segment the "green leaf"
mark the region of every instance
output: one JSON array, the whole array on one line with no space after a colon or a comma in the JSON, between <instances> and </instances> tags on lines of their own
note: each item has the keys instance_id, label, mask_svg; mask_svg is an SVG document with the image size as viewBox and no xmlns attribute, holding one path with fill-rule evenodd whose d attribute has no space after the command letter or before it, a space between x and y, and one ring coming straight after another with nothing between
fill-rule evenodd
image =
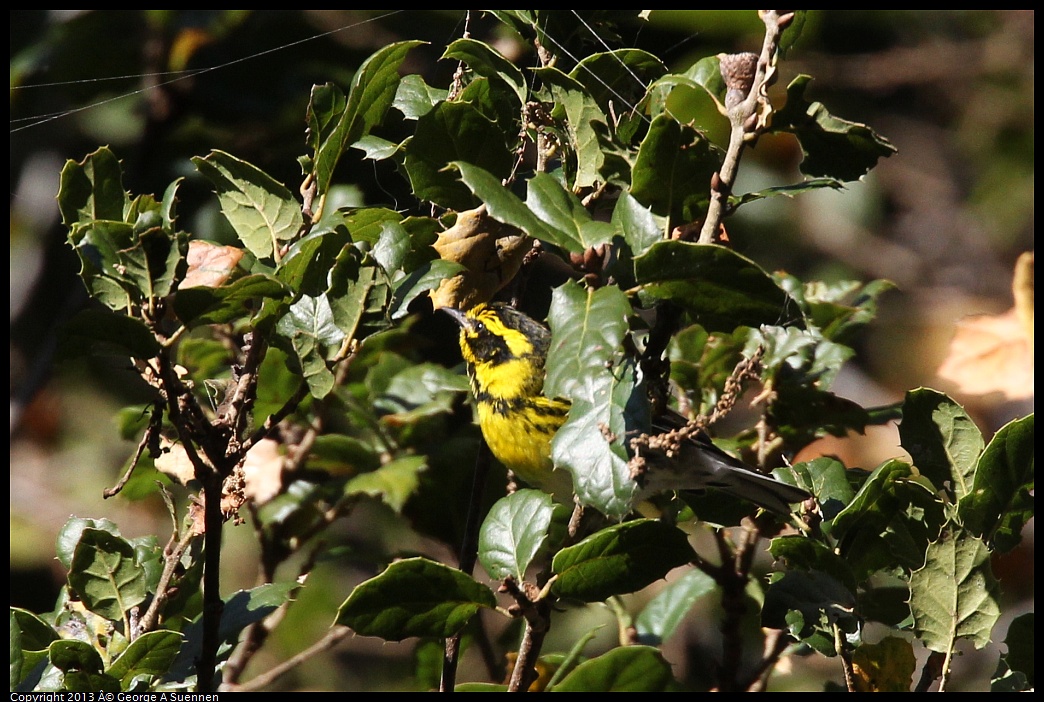
<instances>
[{"instance_id":1,"label":"green leaf","mask_svg":"<svg viewBox=\"0 0 1044 702\"><path fill-rule=\"evenodd\" d=\"M900 568L910 571L921 566L929 543L936 538L945 520L943 506L930 486L905 462L893 459L876 468L846 508L836 515L830 527L830 532L840 543L840 551L860 582L872 573L881 569Z\"/></svg>"},{"instance_id":2,"label":"green leaf","mask_svg":"<svg viewBox=\"0 0 1044 702\"><path fill-rule=\"evenodd\" d=\"M485 203L490 216L498 221L520 229L530 236L557 245L566 241L565 235L549 227L529 209L523 201L502 185L500 179L487 171L463 161L451 163L460 173L461 180L474 194L478 199Z\"/></svg>"},{"instance_id":3,"label":"green leaf","mask_svg":"<svg viewBox=\"0 0 1044 702\"><path fill-rule=\"evenodd\" d=\"M92 673L102 673L104 666L102 659L97 650L89 644L78 640L63 639L52 642L48 648L50 663L63 672L78 671L84 671Z\"/></svg>"},{"instance_id":4,"label":"green leaf","mask_svg":"<svg viewBox=\"0 0 1044 702\"><path fill-rule=\"evenodd\" d=\"M638 486L630 475L624 438L632 430L645 430L648 426L648 408L633 360L624 355L622 347L632 309L626 297L615 285L589 291L574 283L568 283L554 291L549 319L553 337L546 368L545 395L570 399L572 404L567 421L559 430L552 442L552 457L557 468L568 470L573 478L574 490L582 504L593 506L608 516L621 517L629 511Z\"/></svg>"},{"instance_id":5,"label":"green leaf","mask_svg":"<svg viewBox=\"0 0 1044 702\"><path fill-rule=\"evenodd\" d=\"M308 295L317 296L327 289L330 270L334 265L343 248L350 242L347 228L339 227L332 231L314 232L304 239L295 242L281 262L275 274L276 278L287 285L291 290Z\"/></svg>"},{"instance_id":6,"label":"green leaf","mask_svg":"<svg viewBox=\"0 0 1044 702\"><path fill-rule=\"evenodd\" d=\"M654 119L640 146L632 171L631 194L658 215L669 216L674 223L692 222L704 217L709 199L711 177L720 167L720 156L710 143L689 126L682 125L666 114L661 114Z\"/></svg>"},{"instance_id":7,"label":"green leaf","mask_svg":"<svg viewBox=\"0 0 1044 702\"><path fill-rule=\"evenodd\" d=\"M547 224L554 232L559 234L556 241L551 242L571 252L581 252L590 247L611 241L612 237L620 232L610 223L594 221L578 198L563 187L557 179L546 173L538 173L529 180L526 204L530 211L541 221Z\"/></svg>"},{"instance_id":8,"label":"green leaf","mask_svg":"<svg viewBox=\"0 0 1044 702\"><path fill-rule=\"evenodd\" d=\"M127 689L135 676L161 676L167 673L177 656L182 642L182 633L166 630L157 630L145 633L134 640L119 656L106 671L107 674L120 680L123 688Z\"/></svg>"},{"instance_id":9,"label":"green leaf","mask_svg":"<svg viewBox=\"0 0 1044 702\"><path fill-rule=\"evenodd\" d=\"M663 522L649 519L640 519L605 528L574 545L560 550L553 559L552 570L557 576L551 591L560 598L594 602L601 601L613 596L637 591L662 578L671 570L689 562L694 558L694 553L684 532Z\"/></svg>"},{"instance_id":10,"label":"green leaf","mask_svg":"<svg viewBox=\"0 0 1044 702\"><path fill-rule=\"evenodd\" d=\"M962 407L945 395L933 390L921 388L907 393L903 407L899 432L902 446L911 456L919 471L926 476L939 488L947 486L958 501L970 492L975 469L984 446L982 435L971 418Z\"/></svg>"},{"instance_id":11,"label":"green leaf","mask_svg":"<svg viewBox=\"0 0 1044 702\"><path fill-rule=\"evenodd\" d=\"M101 220L124 222L124 212L130 201L122 185L122 169L116 156L105 146L86 156L82 162L67 161L61 172L57 199L63 223L71 229L75 224Z\"/></svg>"},{"instance_id":12,"label":"green leaf","mask_svg":"<svg viewBox=\"0 0 1044 702\"><path fill-rule=\"evenodd\" d=\"M338 349L344 339L344 334L335 322L333 311L325 294L318 297L302 296L277 323L276 331L281 339L288 341L296 356L302 373L313 397L321 400L333 389L334 381L333 375L327 363L327 354Z\"/></svg>"},{"instance_id":13,"label":"green leaf","mask_svg":"<svg viewBox=\"0 0 1044 702\"><path fill-rule=\"evenodd\" d=\"M1034 515L1034 414L1010 422L998 431L982 453L976 466L970 491L957 503L957 518L967 530L981 538L1001 552L1007 552L1019 544L1023 527Z\"/></svg>"},{"instance_id":14,"label":"green leaf","mask_svg":"<svg viewBox=\"0 0 1044 702\"><path fill-rule=\"evenodd\" d=\"M427 456L404 456L393 460L373 471L360 474L349 480L345 487L345 495L364 494L379 498L397 513L401 513L403 507L407 501L417 490L420 483L419 474L427 469Z\"/></svg>"},{"instance_id":15,"label":"green leaf","mask_svg":"<svg viewBox=\"0 0 1044 702\"><path fill-rule=\"evenodd\" d=\"M208 157L192 159L198 171L208 179L215 188L222 212L246 248L258 258L278 257L278 252L282 244L299 234L303 220L300 205L286 187L255 166L218 150L212 150Z\"/></svg>"},{"instance_id":16,"label":"green leaf","mask_svg":"<svg viewBox=\"0 0 1044 702\"><path fill-rule=\"evenodd\" d=\"M1033 611L1014 618L1009 626L1005 641L1007 653L1003 654L991 687L991 691L1029 691L1035 689L1035 671L1034 640L1035 632Z\"/></svg>"},{"instance_id":17,"label":"green leaf","mask_svg":"<svg viewBox=\"0 0 1044 702\"><path fill-rule=\"evenodd\" d=\"M253 623L261 621L288 602L290 593L301 586L295 581L265 584L248 590L240 590L224 598L218 632L219 641L223 644L230 644L237 641L245 628ZM202 652L203 632L202 615L198 615L183 631L185 639L167 677L174 680L183 680L196 674L196 661ZM224 645L219 650L219 662L225 660L232 652L232 646Z\"/></svg>"},{"instance_id":18,"label":"green leaf","mask_svg":"<svg viewBox=\"0 0 1044 702\"><path fill-rule=\"evenodd\" d=\"M92 353L99 355L106 351L141 359L153 358L160 351L160 344L144 322L136 318L95 308L88 308L77 313L63 328L64 335L63 346L78 354L83 354L86 348Z\"/></svg>"},{"instance_id":19,"label":"green leaf","mask_svg":"<svg viewBox=\"0 0 1044 702\"><path fill-rule=\"evenodd\" d=\"M442 281L455 275L466 268L463 264L452 261L439 259L429 262L415 270L398 283L393 294L390 309L390 317L394 320L404 318L409 312L409 306L412 301L422 294L438 287Z\"/></svg>"},{"instance_id":20,"label":"green leaf","mask_svg":"<svg viewBox=\"0 0 1044 702\"><path fill-rule=\"evenodd\" d=\"M594 659L581 663L553 688L557 692L681 692L681 687L674 678L671 667L657 648L644 646L627 646L614 649Z\"/></svg>"},{"instance_id":21,"label":"green leaf","mask_svg":"<svg viewBox=\"0 0 1044 702\"><path fill-rule=\"evenodd\" d=\"M423 558L411 558L392 563L383 573L357 586L341 606L335 623L350 627L358 634L396 641L415 636L448 637L460 631L480 608L493 608L496 603L493 592L460 571Z\"/></svg>"},{"instance_id":22,"label":"green leaf","mask_svg":"<svg viewBox=\"0 0 1044 702\"><path fill-rule=\"evenodd\" d=\"M552 66L534 70L537 76L550 90L555 103L565 109L565 131L576 162L570 166L575 173L572 179L572 186L578 189L591 187L604 178L600 176L605 157L599 135L608 135L607 119L601 108L582 83Z\"/></svg>"},{"instance_id":23,"label":"green leaf","mask_svg":"<svg viewBox=\"0 0 1044 702\"><path fill-rule=\"evenodd\" d=\"M511 169L514 159L504 143L504 135L498 126L471 103L442 102L419 119L413 138L406 145L405 167L416 197L459 211L473 208L476 203L469 191L458 179L455 172L446 170L446 165L462 160L490 172L498 179L506 177Z\"/></svg>"},{"instance_id":24,"label":"green leaf","mask_svg":"<svg viewBox=\"0 0 1044 702\"><path fill-rule=\"evenodd\" d=\"M448 91L430 86L424 81L423 77L417 74L410 74L402 78L397 90L393 105L397 109L409 120L416 120L431 110L433 106L448 98Z\"/></svg>"},{"instance_id":25,"label":"green leaf","mask_svg":"<svg viewBox=\"0 0 1044 702\"><path fill-rule=\"evenodd\" d=\"M313 87L306 118L308 129L307 142L313 153L313 168L318 194L325 194L330 188L334 171L341 156L347 148L368 134L370 130L380 122L395 99L400 80L399 69L410 49L423 43L419 41L404 41L390 44L377 51L362 64L353 78L348 97L333 84Z\"/></svg>"},{"instance_id":26,"label":"green leaf","mask_svg":"<svg viewBox=\"0 0 1044 702\"><path fill-rule=\"evenodd\" d=\"M835 516L852 501L855 493L847 477L844 464L834 458L824 456L808 462L802 462L774 471L778 478L806 489L813 493L818 499L825 522L825 528L829 529Z\"/></svg>"},{"instance_id":27,"label":"green leaf","mask_svg":"<svg viewBox=\"0 0 1044 702\"><path fill-rule=\"evenodd\" d=\"M19 640L19 649L26 651L40 651L48 648L51 642L57 640L59 636L52 626L43 620L38 615L27 610L16 607L10 607L10 617L12 629L12 634L17 628Z\"/></svg>"},{"instance_id":28,"label":"green leaf","mask_svg":"<svg viewBox=\"0 0 1044 702\"><path fill-rule=\"evenodd\" d=\"M527 568L547 538L555 507L550 495L537 490L524 489L502 498L495 503L483 521L479 534L479 561L493 580L501 580L511 575L519 583L524 581Z\"/></svg>"},{"instance_id":29,"label":"green leaf","mask_svg":"<svg viewBox=\"0 0 1044 702\"><path fill-rule=\"evenodd\" d=\"M652 246L642 255L635 258L635 274L644 294L657 300L669 300L683 306L706 331L732 332L738 326L758 327L762 325L803 325L800 313L793 301L756 263L725 247L678 241L663 241Z\"/></svg>"},{"instance_id":30,"label":"green leaf","mask_svg":"<svg viewBox=\"0 0 1044 702\"><path fill-rule=\"evenodd\" d=\"M56 552L58 560L66 570L71 570L76 547L81 539L83 531L88 528L99 529L106 531L116 536L120 536L118 525L106 519L92 519L71 517L63 526L59 532L56 541Z\"/></svg>"},{"instance_id":31,"label":"green leaf","mask_svg":"<svg viewBox=\"0 0 1044 702\"><path fill-rule=\"evenodd\" d=\"M774 113L770 130L790 132L796 135L805 155L799 169L808 176L820 176L847 181L858 180L877 164L878 160L892 155L898 151L891 143L866 125L845 120L831 115L821 103L808 101L804 94L812 78L806 75L798 75L787 88L787 101L784 107Z\"/></svg>"},{"instance_id":32,"label":"green leaf","mask_svg":"<svg viewBox=\"0 0 1044 702\"><path fill-rule=\"evenodd\" d=\"M83 529L78 543L75 549L69 577L70 586L76 590L87 609L110 620L121 620L126 612L147 598L145 572L136 561L133 547L125 540L107 531L88 527Z\"/></svg>"},{"instance_id":33,"label":"green leaf","mask_svg":"<svg viewBox=\"0 0 1044 702\"><path fill-rule=\"evenodd\" d=\"M461 61L477 74L486 78L498 80L509 87L518 98L518 109L526 102L528 89L525 78L515 65L487 44L471 39L464 38L453 41L448 47L441 58Z\"/></svg>"},{"instance_id":34,"label":"green leaf","mask_svg":"<svg viewBox=\"0 0 1044 702\"><path fill-rule=\"evenodd\" d=\"M648 645L659 645L668 640L685 619L696 602L717 588L713 578L697 568L692 568L663 588L642 610L634 622L639 641Z\"/></svg>"},{"instance_id":35,"label":"green leaf","mask_svg":"<svg viewBox=\"0 0 1044 702\"><path fill-rule=\"evenodd\" d=\"M174 309L179 318L188 325L195 327L200 325L229 323L250 315L259 307L258 303L267 300L281 302L292 295L292 290L275 278L265 274L253 274L238 279L230 284L217 288L201 286L184 289L177 292L174 299Z\"/></svg>"},{"instance_id":36,"label":"green leaf","mask_svg":"<svg viewBox=\"0 0 1044 702\"><path fill-rule=\"evenodd\" d=\"M827 573L815 571L793 571L777 575L766 592L762 618L762 626L790 631L791 635L825 655L832 656L836 653L834 646L834 625L838 626L843 632L854 633L859 625L855 595L847 588Z\"/></svg>"},{"instance_id":37,"label":"green leaf","mask_svg":"<svg viewBox=\"0 0 1044 702\"><path fill-rule=\"evenodd\" d=\"M623 234L624 241L629 245L632 255L637 256L643 254L654 244L664 239L664 222L640 203L629 193L625 191L620 194L613 212L611 221L615 228Z\"/></svg>"},{"instance_id":38,"label":"green leaf","mask_svg":"<svg viewBox=\"0 0 1044 702\"><path fill-rule=\"evenodd\" d=\"M990 551L982 540L960 532L947 532L928 548L924 565L910 576L910 607L915 619L914 630L926 647L936 652L950 652L960 637L970 639L974 646L980 649L990 643L991 632L1000 614L998 599L999 587L990 568Z\"/></svg>"}]
</instances>

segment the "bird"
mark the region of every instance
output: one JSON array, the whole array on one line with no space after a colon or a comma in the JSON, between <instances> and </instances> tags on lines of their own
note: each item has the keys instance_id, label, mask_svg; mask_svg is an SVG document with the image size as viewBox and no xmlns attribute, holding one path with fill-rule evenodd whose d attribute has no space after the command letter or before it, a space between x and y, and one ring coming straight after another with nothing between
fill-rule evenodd
<instances>
[{"instance_id":1,"label":"bird","mask_svg":"<svg viewBox=\"0 0 1044 702\"><path fill-rule=\"evenodd\" d=\"M503 302L481 303L465 311L447 306L438 309L453 318L460 327L459 342L477 409L479 427L492 454L526 484L557 496L572 495L572 479L567 471L554 469L550 444L557 430L565 423L570 407L569 400L544 396L544 368L551 341L550 331L541 323ZM661 457L650 462L647 474L642 477L642 495L665 490L716 489L780 515L791 515L790 504L801 502L811 496L806 491L759 472L715 446L703 430L690 433L672 458ZM670 410L659 420L664 431L686 425L685 418Z\"/></svg>"}]
</instances>

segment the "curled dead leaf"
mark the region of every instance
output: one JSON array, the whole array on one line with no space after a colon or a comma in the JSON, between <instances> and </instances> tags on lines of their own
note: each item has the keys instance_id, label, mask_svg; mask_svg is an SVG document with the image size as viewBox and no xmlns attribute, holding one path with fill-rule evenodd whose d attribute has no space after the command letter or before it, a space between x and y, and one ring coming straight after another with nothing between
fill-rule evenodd
<instances>
[{"instance_id":1,"label":"curled dead leaf","mask_svg":"<svg viewBox=\"0 0 1044 702\"><path fill-rule=\"evenodd\" d=\"M517 229L501 223L489 216L483 205L475 209L459 213L454 225L440 234L433 246L443 260L456 262L464 266L464 271L443 281L438 288L430 293L434 306L465 309L488 300L508 283L517 273L530 246L530 239Z\"/></svg>"}]
</instances>

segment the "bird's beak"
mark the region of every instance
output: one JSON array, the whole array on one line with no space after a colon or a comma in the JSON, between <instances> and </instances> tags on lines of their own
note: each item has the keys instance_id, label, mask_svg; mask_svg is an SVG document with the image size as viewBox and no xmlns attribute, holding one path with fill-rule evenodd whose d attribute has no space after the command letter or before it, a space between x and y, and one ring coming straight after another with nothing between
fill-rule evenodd
<instances>
[{"instance_id":1,"label":"bird's beak","mask_svg":"<svg viewBox=\"0 0 1044 702\"><path fill-rule=\"evenodd\" d=\"M461 328L466 330L472 327L470 320L463 311L450 307L440 307L436 310L445 313L454 319Z\"/></svg>"}]
</instances>

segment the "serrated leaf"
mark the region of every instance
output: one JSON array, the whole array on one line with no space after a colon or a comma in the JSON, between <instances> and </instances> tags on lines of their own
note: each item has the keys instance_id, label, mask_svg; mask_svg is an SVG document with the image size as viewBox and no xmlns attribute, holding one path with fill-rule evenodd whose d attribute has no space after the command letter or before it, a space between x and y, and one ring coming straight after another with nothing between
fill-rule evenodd
<instances>
[{"instance_id":1,"label":"serrated leaf","mask_svg":"<svg viewBox=\"0 0 1044 702\"><path fill-rule=\"evenodd\" d=\"M353 78L347 99L339 88L332 84L313 87L307 113L308 135L307 141L313 153L312 161L318 193L325 194L330 188L334 171L341 156L347 148L368 134L370 130L380 122L395 99L400 80L399 69L410 49L425 42L419 41L405 41L390 44L378 50L361 65Z\"/></svg>"},{"instance_id":2,"label":"serrated leaf","mask_svg":"<svg viewBox=\"0 0 1044 702\"><path fill-rule=\"evenodd\" d=\"M630 247L632 255L637 256L646 252L651 246L664 238L664 221L638 202L630 193L623 191L620 195L614 208L611 223L622 233L624 240Z\"/></svg>"},{"instance_id":3,"label":"serrated leaf","mask_svg":"<svg viewBox=\"0 0 1044 702\"><path fill-rule=\"evenodd\" d=\"M681 691L681 687L674 678L671 667L657 648L637 645L616 648L594 659L581 663L553 688L556 692L670 692Z\"/></svg>"},{"instance_id":4,"label":"serrated leaf","mask_svg":"<svg viewBox=\"0 0 1044 702\"><path fill-rule=\"evenodd\" d=\"M859 627L859 620L855 612L856 600L854 593L827 573L815 571L793 571L782 574L773 580L765 594L765 601L762 613L762 626L787 630L792 635L825 655L834 656L834 626L839 627L843 632L852 633Z\"/></svg>"},{"instance_id":5,"label":"serrated leaf","mask_svg":"<svg viewBox=\"0 0 1044 702\"><path fill-rule=\"evenodd\" d=\"M514 159L504 143L504 135L498 126L471 103L442 102L418 120L414 135L406 145L405 168L416 196L451 209L464 210L472 208L477 204L468 189L459 181L455 172L445 170L446 166L456 161L464 161L490 172L498 179L507 177Z\"/></svg>"},{"instance_id":6,"label":"serrated leaf","mask_svg":"<svg viewBox=\"0 0 1044 702\"><path fill-rule=\"evenodd\" d=\"M910 575L910 605L914 618L916 634L928 649L939 652L949 652L960 638L970 639L974 646L980 649L989 644L992 630L1000 614L998 599L999 588L990 568L990 551L981 540L961 532L947 533L928 548L924 566Z\"/></svg>"},{"instance_id":7,"label":"serrated leaf","mask_svg":"<svg viewBox=\"0 0 1044 702\"><path fill-rule=\"evenodd\" d=\"M200 173L208 179L215 188L222 212L246 248L259 258L277 257L280 246L298 234L303 222L300 205L286 187L255 166L218 150L212 150L208 157L191 159Z\"/></svg>"},{"instance_id":8,"label":"serrated leaf","mask_svg":"<svg viewBox=\"0 0 1044 702\"><path fill-rule=\"evenodd\" d=\"M292 296L292 290L275 278L265 274L255 274L246 276L220 288L196 287L177 291L174 300L174 309L179 318L187 324L194 327L204 324L215 324L228 323L249 315L258 307L258 303L267 300L280 302Z\"/></svg>"},{"instance_id":9,"label":"serrated leaf","mask_svg":"<svg viewBox=\"0 0 1044 702\"><path fill-rule=\"evenodd\" d=\"M799 74L787 88L787 101L784 107L773 114L771 131L793 132L798 139L805 157L800 166L802 173L813 177L822 176L847 181L858 180L877 164L878 160L892 155L898 151L891 143L866 125L845 120L831 115L821 103L808 101L804 94L812 77Z\"/></svg>"},{"instance_id":10,"label":"serrated leaf","mask_svg":"<svg viewBox=\"0 0 1044 702\"><path fill-rule=\"evenodd\" d=\"M63 224L71 228L77 223L104 220L120 222L124 221L124 212L129 200L122 183L122 169L116 156L106 147L102 147L85 157L82 162L68 161L61 171L59 189L57 198Z\"/></svg>"},{"instance_id":11,"label":"serrated leaf","mask_svg":"<svg viewBox=\"0 0 1044 702\"><path fill-rule=\"evenodd\" d=\"M696 321L708 331L732 332L738 326L758 327L762 325L803 325L800 311L789 296L754 262L724 247L679 241L664 241L654 245L634 260L636 278L644 294L656 299L672 301L686 308Z\"/></svg>"},{"instance_id":12,"label":"serrated leaf","mask_svg":"<svg viewBox=\"0 0 1044 702\"><path fill-rule=\"evenodd\" d=\"M907 463L893 459L876 468L846 508L836 515L830 527L830 532L840 543L840 552L852 569L858 582L880 569L902 568L908 571L921 566L929 543L936 538L945 520L943 505L921 476L917 475Z\"/></svg>"},{"instance_id":13,"label":"serrated leaf","mask_svg":"<svg viewBox=\"0 0 1044 702\"><path fill-rule=\"evenodd\" d=\"M424 558L411 558L392 563L383 573L357 586L341 606L335 623L350 627L358 634L396 641L415 636L448 637L460 631L480 608L494 608L496 601L493 592L460 571Z\"/></svg>"},{"instance_id":14,"label":"serrated leaf","mask_svg":"<svg viewBox=\"0 0 1044 702\"><path fill-rule=\"evenodd\" d=\"M63 328L64 343L81 353L86 349L99 354L104 350L141 359L148 359L154 357L160 349L160 344L144 322L139 319L94 308L79 311Z\"/></svg>"},{"instance_id":15,"label":"serrated leaf","mask_svg":"<svg viewBox=\"0 0 1044 702\"><path fill-rule=\"evenodd\" d=\"M106 670L107 674L120 680L124 689L128 688L133 678L138 675L153 676L166 675L179 652L182 641L182 633L166 630L157 630L144 633L133 641Z\"/></svg>"},{"instance_id":16,"label":"serrated leaf","mask_svg":"<svg viewBox=\"0 0 1044 702\"><path fill-rule=\"evenodd\" d=\"M837 459L824 456L808 462L802 462L775 470L774 475L784 481L807 489L817 497L826 523L825 528L829 529L834 517L850 503L855 493L846 475L845 466Z\"/></svg>"},{"instance_id":17,"label":"serrated leaf","mask_svg":"<svg viewBox=\"0 0 1044 702\"><path fill-rule=\"evenodd\" d=\"M572 186L577 189L591 187L601 179L600 173L605 157L599 135L608 136L607 118L598 104L581 82L552 66L534 70L537 76L550 90L555 103L565 110L565 130L569 145L576 160L571 166L573 171Z\"/></svg>"},{"instance_id":18,"label":"serrated leaf","mask_svg":"<svg viewBox=\"0 0 1044 702\"><path fill-rule=\"evenodd\" d=\"M416 120L431 110L433 106L447 99L449 91L430 86L424 81L423 77L417 74L410 74L402 78L398 87L394 101L393 106L401 112L406 119Z\"/></svg>"},{"instance_id":19,"label":"serrated leaf","mask_svg":"<svg viewBox=\"0 0 1044 702\"><path fill-rule=\"evenodd\" d=\"M127 541L109 532L89 527L83 529L74 552L69 578L69 582L89 610L111 620L121 620L127 611L144 601L147 597L145 572L137 562L133 548Z\"/></svg>"},{"instance_id":20,"label":"serrated leaf","mask_svg":"<svg viewBox=\"0 0 1044 702\"><path fill-rule=\"evenodd\" d=\"M647 604L635 620L634 625L640 642L649 645L659 645L669 639L686 617L696 602L716 589L717 585L712 577L698 569L692 568L664 588Z\"/></svg>"},{"instance_id":21,"label":"serrated leaf","mask_svg":"<svg viewBox=\"0 0 1044 702\"><path fill-rule=\"evenodd\" d=\"M464 38L453 41L447 48L441 58L462 61L475 73L486 78L499 80L509 87L517 96L519 109L527 99L528 86L521 71L511 62L487 44L471 39Z\"/></svg>"},{"instance_id":22,"label":"serrated leaf","mask_svg":"<svg viewBox=\"0 0 1044 702\"><path fill-rule=\"evenodd\" d=\"M648 426L648 409L636 366L622 351L622 343L627 330L631 307L622 291L612 285L589 291L574 283L568 283L554 291L549 317L553 338L546 368L545 395L569 398L572 404L568 418L552 440L552 458L557 468L567 470L572 475L574 490L582 504L592 506L608 516L621 517L628 512L638 487L630 475L624 438L632 430L645 430Z\"/></svg>"},{"instance_id":23,"label":"serrated leaf","mask_svg":"<svg viewBox=\"0 0 1044 702\"><path fill-rule=\"evenodd\" d=\"M637 591L662 578L671 570L689 562L694 558L694 553L684 532L668 524L650 519L640 519L605 528L574 545L560 550L553 559L552 570L557 576L551 591L561 598L591 602L602 601L608 597Z\"/></svg>"},{"instance_id":24,"label":"serrated leaf","mask_svg":"<svg viewBox=\"0 0 1044 702\"><path fill-rule=\"evenodd\" d=\"M276 271L275 277L294 291L308 295L317 296L327 290L330 270L334 265L343 248L350 242L347 228L339 227L332 231L313 233L306 238L295 243L289 250Z\"/></svg>"},{"instance_id":25,"label":"serrated leaf","mask_svg":"<svg viewBox=\"0 0 1044 702\"><path fill-rule=\"evenodd\" d=\"M919 471L928 477L939 488L946 486L958 500L969 493L975 469L984 447L982 435L972 419L961 406L945 395L933 390L922 388L908 392L904 401L899 431L902 446L911 456Z\"/></svg>"},{"instance_id":26,"label":"serrated leaf","mask_svg":"<svg viewBox=\"0 0 1044 702\"><path fill-rule=\"evenodd\" d=\"M630 192L638 201L651 208L655 214L670 217L672 222L679 223L691 222L703 218L709 198L711 176L720 168L720 155L690 126L681 125L667 114L661 114L655 118L641 144L633 167Z\"/></svg>"},{"instance_id":27,"label":"serrated leaf","mask_svg":"<svg viewBox=\"0 0 1044 702\"><path fill-rule=\"evenodd\" d=\"M1007 552L1019 544L1023 527L1034 515L1034 469L1035 451L1034 414L1010 422L999 430L979 457L970 490L957 504L957 517L967 530L983 539L1002 552Z\"/></svg>"},{"instance_id":28,"label":"serrated leaf","mask_svg":"<svg viewBox=\"0 0 1044 702\"><path fill-rule=\"evenodd\" d=\"M388 463L373 471L362 473L349 480L345 487L345 495L364 494L378 498L399 514L407 500L415 493L420 483L419 474L427 469L427 458L423 456L403 456Z\"/></svg>"},{"instance_id":29,"label":"serrated leaf","mask_svg":"<svg viewBox=\"0 0 1044 702\"><path fill-rule=\"evenodd\" d=\"M479 532L479 561L493 580L501 580L510 575L519 583L525 581L525 572L547 537L555 507L550 495L537 490L524 489L502 498L496 502L485 517Z\"/></svg>"}]
</instances>

